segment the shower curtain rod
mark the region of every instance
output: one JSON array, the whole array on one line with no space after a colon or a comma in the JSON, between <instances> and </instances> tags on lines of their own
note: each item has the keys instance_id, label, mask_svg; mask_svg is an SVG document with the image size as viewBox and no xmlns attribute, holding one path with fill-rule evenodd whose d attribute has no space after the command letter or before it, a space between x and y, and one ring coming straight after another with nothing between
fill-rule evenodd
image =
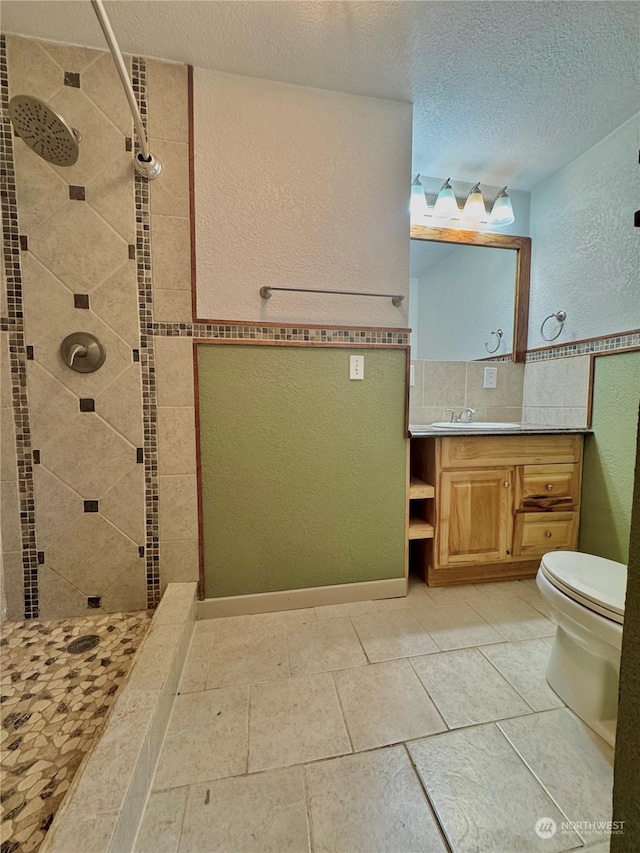
<instances>
[{"instance_id":1,"label":"shower curtain rod","mask_svg":"<svg viewBox=\"0 0 640 853\"><path fill-rule=\"evenodd\" d=\"M151 153L146 132L141 117L126 67L114 33L105 9L101 0L90 0L110 50L127 98L132 115L141 150L139 154L134 158L134 169L141 175L149 180L153 180L160 174L162 167L161 162Z\"/></svg>"},{"instance_id":2,"label":"shower curtain rod","mask_svg":"<svg viewBox=\"0 0 640 853\"><path fill-rule=\"evenodd\" d=\"M294 287L264 286L260 288L260 296L265 300L271 298L273 291L283 291L312 293L342 295L347 295L373 297L391 298L393 305L399 307L402 303L405 297L400 294L394 294L354 291L344 291L321 289L313 289Z\"/></svg>"}]
</instances>

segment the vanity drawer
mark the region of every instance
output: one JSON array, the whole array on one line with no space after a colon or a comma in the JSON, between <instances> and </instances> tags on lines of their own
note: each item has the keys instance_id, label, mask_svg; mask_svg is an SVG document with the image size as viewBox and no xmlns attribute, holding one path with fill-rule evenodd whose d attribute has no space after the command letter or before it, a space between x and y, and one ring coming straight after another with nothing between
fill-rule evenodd
<instances>
[{"instance_id":1,"label":"vanity drawer","mask_svg":"<svg viewBox=\"0 0 640 853\"><path fill-rule=\"evenodd\" d=\"M521 466L517 468L516 484L516 509L522 511L550 510L557 511L572 511L579 505L580 495L580 473L578 464L554 464L552 465L533 465Z\"/></svg>"},{"instance_id":2,"label":"vanity drawer","mask_svg":"<svg viewBox=\"0 0 640 853\"><path fill-rule=\"evenodd\" d=\"M515 519L514 542L514 556L541 556L549 551L566 549L574 550L577 544L578 514L571 512L539 512L535 513L517 513Z\"/></svg>"},{"instance_id":3,"label":"vanity drawer","mask_svg":"<svg viewBox=\"0 0 640 853\"><path fill-rule=\"evenodd\" d=\"M550 463L567 464L581 461L582 435L516 435L455 437L445 437L438 439L440 446L440 466L444 469L454 469L483 467L522 466Z\"/></svg>"}]
</instances>

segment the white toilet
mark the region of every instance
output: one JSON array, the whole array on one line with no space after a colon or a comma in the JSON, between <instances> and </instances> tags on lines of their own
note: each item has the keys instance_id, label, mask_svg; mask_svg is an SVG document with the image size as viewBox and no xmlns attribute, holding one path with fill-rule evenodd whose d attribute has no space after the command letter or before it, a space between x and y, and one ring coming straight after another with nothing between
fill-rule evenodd
<instances>
[{"instance_id":1,"label":"white toilet","mask_svg":"<svg viewBox=\"0 0 640 853\"><path fill-rule=\"evenodd\" d=\"M537 585L551 612L551 616L558 625L546 674L547 681L557 695L588 725L604 738L610 745L614 746L617 716L619 675L627 575L627 567L614 561L578 552L556 551L543 556L537 576Z\"/></svg>"}]
</instances>

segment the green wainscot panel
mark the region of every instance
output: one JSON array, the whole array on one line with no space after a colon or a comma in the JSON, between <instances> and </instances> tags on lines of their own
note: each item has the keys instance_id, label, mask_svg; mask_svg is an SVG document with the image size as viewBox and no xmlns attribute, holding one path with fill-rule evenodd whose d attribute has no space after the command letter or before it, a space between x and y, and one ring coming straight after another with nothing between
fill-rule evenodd
<instances>
[{"instance_id":1,"label":"green wainscot panel","mask_svg":"<svg viewBox=\"0 0 640 853\"><path fill-rule=\"evenodd\" d=\"M405 350L199 344L198 357L205 583L205 597L219 597L402 577L404 573L406 445L404 426L406 369ZM349 355L364 355L364 380L349 380Z\"/></svg>"},{"instance_id":2,"label":"green wainscot panel","mask_svg":"<svg viewBox=\"0 0 640 853\"><path fill-rule=\"evenodd\" d=\"M596 357L594 373L592 436L587 436L585 444L579 550L627 564L629 543L638 422L638 407L640 395L640 351Z\"/></svg>"}]
</instances>

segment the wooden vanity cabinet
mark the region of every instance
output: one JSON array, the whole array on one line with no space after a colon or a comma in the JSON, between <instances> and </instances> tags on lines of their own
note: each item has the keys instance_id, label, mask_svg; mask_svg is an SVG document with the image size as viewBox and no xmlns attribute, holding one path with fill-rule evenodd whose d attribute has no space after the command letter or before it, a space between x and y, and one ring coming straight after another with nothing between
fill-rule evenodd
<instances>
[{"instance_id":1,"label":"wooden vanity cabinet","mask_svg":"<svg viewBox=\"0 0 640 853\"><path fill-rule=\"evenodd\" d=\"M540 557L549 550L576 549L579 523L582 447L582 435L511 435L499 436L416 438L411 440L411 477L433 483L434 493L429 519L433 527L433 539L420 551L421 571L429 585L433 586L516 578L533 577L538 569Z\"/></svg>"}]
</instances>

